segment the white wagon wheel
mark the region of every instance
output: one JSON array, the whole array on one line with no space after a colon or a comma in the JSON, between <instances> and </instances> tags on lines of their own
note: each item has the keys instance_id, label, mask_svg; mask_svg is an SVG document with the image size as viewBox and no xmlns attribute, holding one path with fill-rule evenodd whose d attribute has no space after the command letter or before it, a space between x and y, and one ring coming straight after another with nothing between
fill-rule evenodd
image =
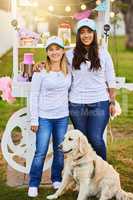
<instances>
[{"instance_id":1,"label":"white wagon wheel","mask_svg":"<svg viewBox=\"0 0 133 200\"><path fill-rule=\"evenodd\" d=\"M6 127L5 131L3 135L1 145L3 154L5 159L11 167L20 172L28 174L30 169L35 150L35 134L31 131L30 130L30 125L29 120L27 114L27 108L23 108L13 114L8 121ZM52 161L52 155L51 157L52 151L52 142L50 142L49 148L48 152L43 171L44 171L50 168ZM18 126L21 131L21 136L19 140L19 144L14 144L13 138L12 135L12 131ZM17 161L19 160L20 162ZM23 163L22 161L23 159Z\"/></svg>"}]
</instances>

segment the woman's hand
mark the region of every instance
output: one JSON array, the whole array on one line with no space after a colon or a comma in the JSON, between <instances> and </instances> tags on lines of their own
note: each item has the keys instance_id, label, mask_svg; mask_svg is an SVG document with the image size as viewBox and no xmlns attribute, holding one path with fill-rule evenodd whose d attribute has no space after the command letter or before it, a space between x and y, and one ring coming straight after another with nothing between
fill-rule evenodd
<instances>
[{"instance_id":1,"label":"woman's hand","mask_svg":"<svg viewBox=\"0 0 133 200\"><path fill-rule=\"evenodd\" d=\"M115 104L110 103L109 108L109 112L111 117L114 117L116 113L116 111Z\"/></svg>"},{"instance_id":2,"label":"woman's hand","mask_svg":"<svg viewBox=\"0 0 133 200\"><path fill-rule=\"evenodd\" d=\"M31 126L31 131L35 132L36 133L38 129L38 126L34 125Z\"/></svg>"},{"instance_id":3,"label":"woman's hand","mask_svg":"<svg viewBox=\"0 0 133 200\"><path fill-rule=\"evenodd\" d=\"M43 69L45 68L45 62L43 61L44 62L39 62L35 64L33 68L33 72L39 72Z\"/></svg>"}]
</instances>

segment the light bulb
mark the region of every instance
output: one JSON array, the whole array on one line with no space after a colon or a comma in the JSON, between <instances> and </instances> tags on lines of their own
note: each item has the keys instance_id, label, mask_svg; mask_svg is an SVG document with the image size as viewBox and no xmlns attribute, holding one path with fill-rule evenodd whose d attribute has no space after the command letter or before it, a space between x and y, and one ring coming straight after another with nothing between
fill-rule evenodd
<instances>
[{"instance_id":1,"label":"light bulb","mask_svg":"<svg viewBox=\"0 0 133 200\"><path fill-rule=\"evenodd\" d=\"M115 13L114 12L110 12L110 16L112 19L115 15Z\"/></svg>"},{"instance_id":2,"label":"light bulb","mask_svg":"<svg viewBox=\"0 0 133 200\"><path fill-rule=\"evenodd\" d=\"M33 2L32 6L33 4L33 7L38 7L38 2Z\"/></svg>"},{"instance_id":3,"label":"light bulb","mask_svg":"<svg viewBox=\"0 0 133 200\"><path fill-rule=\"evenodd\" d=\"M81 10L85 10L86 9L86 5L84 4L81 5Z\"/></svg>"},{"instance_id":4,"label":"light bulb","mask_svg":"<svg viewBox=\"0 0 133 200\"><path fill-rule=\"evenodd\" d=\"M49 11L52 12L54 11L54 8L51 4L48 8Z\"/></svg>"},{"instance_id":5,"label":"light bulb","mask_svg":"<svg viewBox=\"0 0 133 200\"><path fill-rule=\"evenodd\" d=\"M71 7L70 6L66 6L65 9L66 12L70 12L71 11Z\"/></svg>"}]
</instances>

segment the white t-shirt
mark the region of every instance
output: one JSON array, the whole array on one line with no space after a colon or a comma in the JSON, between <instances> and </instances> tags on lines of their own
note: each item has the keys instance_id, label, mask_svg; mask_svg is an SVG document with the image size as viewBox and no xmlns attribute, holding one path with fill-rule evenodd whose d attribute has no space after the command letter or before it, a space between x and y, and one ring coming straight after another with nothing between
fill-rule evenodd
<instances>
[{"instance_id":1,"label":"white t-shirt","mask_svg":"<svg viewBox=\"0 0 133 200\"><path fill-rule=\"evenodd\" d=\"M97 70L98 71L89 70L91 64L88 60L86 63L81 63L80 68L79 70L75 70L72 66L73 53L73 49L70 50L66 52L66 55L69 63L72 68L71 67L72 75L72 81L71 88L69 94L69 101L73 103L86 104L95 103L101 101L105 101L109 99L109 95L107 89L107 84L109 88L114 88L116 87L115 80L115 74L113 64L111 57L109 53L106 49L102 48L100 49L99 50L99 56L101 65L101 69Z\"/></svg>"},{"instance_id":2,"label":"white t-shirt","mask_svg":"<svg viewBox=\"0 0 133 200\"><path fill-rule=\"evenodd\" d=\"M46 70L42 70L41 72L35 72L33 75L31 84L30 103L31 123L31 125L38 125L38 118L41 117L41 118L54 119L61 118L69 115L68 106L68 91L70 87L71 83L71 75L70 71L66 77L60 70L60 72L56 72L50 71L51 72L46 72Z\"/></svg>"}]
</instances>

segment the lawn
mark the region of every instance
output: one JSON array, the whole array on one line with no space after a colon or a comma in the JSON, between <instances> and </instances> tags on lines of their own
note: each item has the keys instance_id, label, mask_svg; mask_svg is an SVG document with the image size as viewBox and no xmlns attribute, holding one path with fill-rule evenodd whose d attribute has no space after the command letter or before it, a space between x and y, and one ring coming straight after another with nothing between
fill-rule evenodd
<instances>
[{"instance_id":1,"label":"lawn","mask_svg":"<svg viewBox=\"0 0 133 200\"><path fill-rule=\"evenodd\" d=\"M109 44L109 49L113 59L115 67L116 74L117 76L121 76L125 77L127 82L132 82L133 84L133 69L132 71L133 65L133 49L132 51L130 50L127 51L125 48L124 44L126 39L125 37L118 37L114 38L114 37L110 39Z\"/></svg>"},{"instance_id":2,"label":"lawn","mask_svg":"<svg viewBox=\"0 0 133 200\"><path fill-rule=\"evenodd\" d=\"M133 92L130 92L124 89L120 89L122 90L118 90L118 94L117 98L121 105L122 109L122 115L112 121L111 122L112 131L114 136L114 140L112 144L109 136L108 140L108 161L117 169L120 174L122 184L123 188L133 193ZM133 72L132 68L133 64L133 51L128 51L124 48L124 44L125 38L123 37L118 37L115 39L111 38L109 42L109 49L113 58L115 64L115 68L117 76L121 76L126 77L127 82L133 82ZM1 152L0 155L0 200L27 200L27 188L12 188L5 185L5 181L6 177L5 172L6 167L5 162L2 157ZM18 98L16 102L10 105L0 99L0 133L1 137L6 125L7 121L12 114L14 112L25 106L25 100ZM12 51L10 50L7 54L0 59L0 77L4 75L8 75L12 76ZM46 199L47 194L53 192L53 190L45 187L41 187L39 197L34 199L39 200ZM35 56L35 61L38 61L44 58L44 50L42 49L36 50L38 49L31 49L27 51L32 51ZM59 199L66 200L64 199L71 200L76 199L77 194L69 192ZM22 50L19 53L19 60L22 61L22 54L28 50Z\"/></svg>"}]
</instances>

